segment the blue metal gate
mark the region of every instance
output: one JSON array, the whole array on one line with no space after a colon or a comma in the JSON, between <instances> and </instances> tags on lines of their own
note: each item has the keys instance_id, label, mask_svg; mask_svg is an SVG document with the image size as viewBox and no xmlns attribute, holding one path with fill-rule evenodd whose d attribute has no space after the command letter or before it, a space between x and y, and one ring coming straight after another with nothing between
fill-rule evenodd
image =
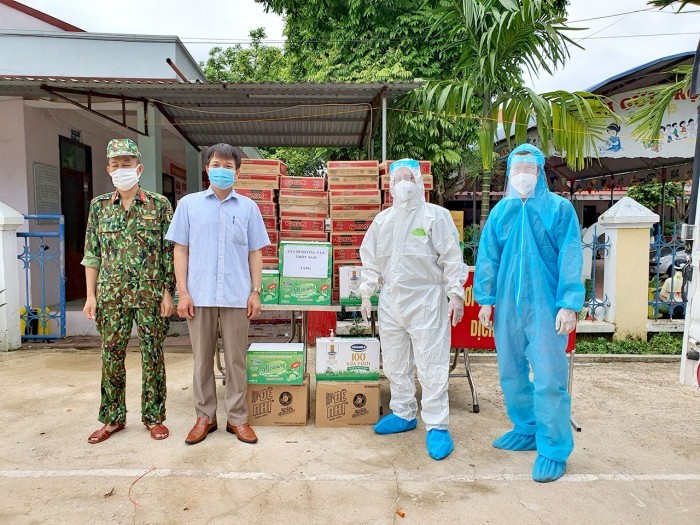
<instances>
[{"instance_id":1,"label":"blue metal gate","mask_svg":"<svg viewBox=\"0 0 700 525\"><path fill-rule=\"evenodd\" d=\"M58 223L58 231L50 232L18 232L17 237L24 240L23 250L17 257L22 262L25 275L25 305L20 314L24 329L22 335L22 340L46 340L63 338L66 334L65 256L65 228L63 215L25 215L25 219L32 221L49 221ZM52 305L47 304L46 291L46 270L47 264L55 264L59 271L59 295L58 308L54 311L50 310ZM41 283L40 304L32 304L30 289L32 271L39 271L41 276ZM32 250L31 239L38 239L39 245L36 250ZM58 242L52 247L45 243L45 239L54 239Z\"/></svg>"}]
</instances>

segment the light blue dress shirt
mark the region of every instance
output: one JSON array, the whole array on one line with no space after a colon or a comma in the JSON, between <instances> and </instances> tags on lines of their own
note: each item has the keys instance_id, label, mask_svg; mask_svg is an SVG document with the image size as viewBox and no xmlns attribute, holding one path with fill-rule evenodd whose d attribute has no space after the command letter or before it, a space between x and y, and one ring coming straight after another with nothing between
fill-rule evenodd
<instances>
[{"instance_id":1,"label":"light blue dress shirt","mask_svg":"<svg viewBox=\"0 0 700 525\"><path fill-rule=\"evenodd\" d=\"M251 199L237 194L234 190L221 202L210 188L204 191L186 195L180 200L166 236L169 241L189 247L189 259L187 285L188 291L196 307L224 307L245 308L251 291L251 281L248 257L249 252L265 248L270 242L259 208Z\"/></svg>"}]
</instances>

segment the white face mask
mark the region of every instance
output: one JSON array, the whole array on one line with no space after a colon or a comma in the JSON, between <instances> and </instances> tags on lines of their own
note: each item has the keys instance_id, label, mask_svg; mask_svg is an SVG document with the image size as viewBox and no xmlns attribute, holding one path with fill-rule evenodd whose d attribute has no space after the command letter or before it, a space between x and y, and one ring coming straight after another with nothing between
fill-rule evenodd
<instances>
[{"instance_id":1,"label":"white face mask","mask_svg":"<svg viewBox=\"0 0 700 525\"><path fill-rule=\"evenodd\" d=\"M134 187L139 182L138 166L135 168L120 168L110 172L114 186L119 190L126 191Z\"/></svg>"},{"instance_id":2,"label":"white face mask","mask_svg":"<svg viewBox=\"0 0 700 525\"><path fill-rule=\"evenodd\" d=\"M416 187L415 183L410 181L403 180L399 182L394 185L394 192L393 197L396 203L400 204L408 201L414 192Z\"/></svg>"},{"instance_id":3,"label":"white face mask","mask_svg":"<svg viewBox=\"0 0 700 525\"><path fill-rule=\"evenodd\" d=\"M511 176L510 181L511 184L520 197L528 197L534 189L537 183L537 175L526 173L519 173Z\"/></svg>"}]
</instances>

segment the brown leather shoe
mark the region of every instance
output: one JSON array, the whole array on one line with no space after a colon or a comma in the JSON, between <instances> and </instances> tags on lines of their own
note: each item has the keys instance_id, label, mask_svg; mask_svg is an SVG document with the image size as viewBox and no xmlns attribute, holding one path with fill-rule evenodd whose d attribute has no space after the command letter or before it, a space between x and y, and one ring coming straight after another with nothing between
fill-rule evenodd
<instances>
[{"instance_id":1,"label":"brown leather shoe","mask_svg":"<svg viewBox=\"0 0 700 525\"><path fill-rule=\"evenodd\" d=\"M197 418L195 425L189 432L185 441L186 444L197 444L204 440L208 434L217 430L217 421L215 420L210 424L207 417L202 416Z\"/></svg>"},{"instance_id":2,"label":"brown leather shoe","mask_svg":"<svg viewBox=\"0 0 700 525\"><path fill-rule=\"evenodd\" d=\"M227 423L226 431L230 433L235 434L240 441L251 444L257 443L258 439L253 429L249 426L248 422L241 425L235 426L228 422Z\"/></svg>"}]
</instances>

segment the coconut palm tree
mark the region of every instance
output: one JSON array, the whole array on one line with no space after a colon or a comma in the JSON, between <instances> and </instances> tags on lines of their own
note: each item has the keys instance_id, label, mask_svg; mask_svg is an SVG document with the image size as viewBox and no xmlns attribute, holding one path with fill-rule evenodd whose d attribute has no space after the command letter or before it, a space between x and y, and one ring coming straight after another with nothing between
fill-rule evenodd
<instances>
[{"instance_id":1,"label":"coconut palm tree","mask_svg":"<svg viewBox=\"0 0 700 525\"><path fill-rule=\"evenodd\" d=\"M669 6L679 4L678 11L680 11L688 5L700 6L700 0L652 0L648 2L648 4L662 9Z\"/></svg>"},{"instance_id":2,"label":"coconut palm tree","mask_svg":"<svg viewBox=\"0 0 700 525\"><path fill-rule=\"evenodd\" d=\"M462 52L454 70L455 80L430 80L413 98L415 107L453 115L471 115L480 120L478 140L482 164L482 197L481 220L483 225L489 212L491 175L494 161L493 149L499 122L503 123L507 141L514 132L516 144L525 142L528 127L535 123L544 152L556 150L573 170L582 170L586 157L594 150L593 141L601 135L610 119L616 119L601 97L585 92L556 91L538 94L525 86L523 74L537 75L541 70L551 74L569 59L569 46L578 46L567 34L565 0L445 0L440 8L433 11L433 31L447 32Z\"/></svg>"}]
</instances>

